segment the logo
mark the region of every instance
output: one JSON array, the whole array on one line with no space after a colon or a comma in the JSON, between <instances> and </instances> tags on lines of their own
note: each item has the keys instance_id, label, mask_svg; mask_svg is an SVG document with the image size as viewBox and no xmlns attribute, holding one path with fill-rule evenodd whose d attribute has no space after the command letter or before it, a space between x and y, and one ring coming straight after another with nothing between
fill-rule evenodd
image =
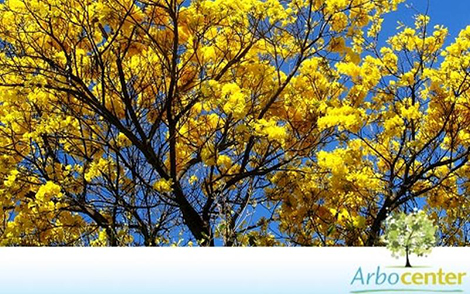
<instances>
[{"instance_id":1,"label":"logo","mask_svg":"<svg viewBox=\"0 0 470 294\"><path fill-rule=\"evenodd\" d=\"M411 292L434 293L464 293L461 287L467 274L466 272L447 272L440 268L436 270L428 269L406 270L402 269L390 270L379 266L373 271L367 271L360 267L357 270L351 282L351 286L362 287L362 289L350 291L350 293L381 293L391 292L406 293Z\"/></svg>"},{"instance_id":2,"label":"logo","mask_svg":"<svg viewBox=\"0 0 470 294\"><path fill-rule=\"evenodd\" d=\"M405 267L412 267L409 258L411 253L421 256L431 253L432 248L436 243L436 234L437 228L429 218L424 211L419 211L415 209L412 214L406 214L402 212L388 216L385 222L386 229L382 239L387 244L387 248L391 251L394 257L406 256L406 262Z\"/></svg>"},{"instance_id":3,"label":"logo","mask_svg":"<svg viewBox=\"0 0 470 294\"><path fill-rule=\"evenodd\" d=\"M434 268L430 266L417 266L413 267L409 257L413 254L417 256L426 256L431 253L432 249L436 242L436 234L437 228L423 211L414 210L411 214L399 213L388 216L385 223L385 230L382 241L386 243L387 248L395 258L404 258L402 265L386 266L382 266L378 265L374 267L359 266L350 280L350 285L353 289L350 293L464 293L463 286L467 273L445 269L441 266Z\"/></svg>"}]
</instances>

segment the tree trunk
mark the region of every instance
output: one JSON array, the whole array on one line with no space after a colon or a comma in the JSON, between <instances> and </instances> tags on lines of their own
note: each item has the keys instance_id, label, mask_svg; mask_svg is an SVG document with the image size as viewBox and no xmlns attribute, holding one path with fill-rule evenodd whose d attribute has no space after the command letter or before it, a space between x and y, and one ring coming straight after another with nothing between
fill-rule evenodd
<instances>
[{"instance_id":1,"label":"tree trunk","mask_svg":"<svg viewBox=\"0 0 470 294\"><path fill-rule=\"evenodd\" d=\"M378 213L371 227L371 229L369 233L368 232L368 237L366 241L366 246L376 246L378 241L382 224L382 222L386 219L387 215L388 209L391 206L392 202L388 196L385 200L384 204Z\"/></svg>"},{"instance_id":2,"label":"tree trunk","mask_svg":"<svg viewBox=\"0 0 470 294\"><path fill-rule=\"evenodd\" d=\"M409 260L409 249L407 245L406 247L406 263L405 267L410 268L412 267Z\"/></svg>"}]
</instances>

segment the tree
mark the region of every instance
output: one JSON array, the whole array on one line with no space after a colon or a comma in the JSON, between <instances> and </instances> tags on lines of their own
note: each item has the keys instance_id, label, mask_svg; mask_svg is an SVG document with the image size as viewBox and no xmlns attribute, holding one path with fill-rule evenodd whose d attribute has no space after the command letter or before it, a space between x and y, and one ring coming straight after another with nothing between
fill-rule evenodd
<instances>
[{"instance_id":1,"label":"tree","mask_svg":"<svg viewBox=\"0 0 470 294\"><path fill-rule=\"evenodd\" d=\"M1 173L4 180L1 187L2 245L100 245L159 245L183 239L213 246L217 237L226 245L243 244L273 245L275 240L267 227L274 213L263 189L271 185L268 177L280 171L293 170L310 158L318 146L324 145L329 131L318 131L316 108L320 101L339 95L342 86L334 81L334 72L330 65L339 51L347 53L343 60L358 58L366 25L377 26L383 13L395 9L400 0L355 1L215 1L197 0L190 3L176 0L159 1L105 0L6 0L0 7L0 85L1 89L0 130ZM252 212L255 207L267 207L263 217ZM346 49L345 41L356 45Z\"/></svg>"},{"instance_id":2,"label":"tree","mask_svg":"<svg viewBox=\"0 0 470 294\"><path fill-rule=\"evenodd\" d=\"M369 54L356 62L339 62L335 65L342 84L348 86L341 96L323 102L318 122L319 130L333 130L334 135L329 150L320 150L315 153L314 165L301 167L306 175L300 177L288 172L278 176L273 180L285 189L273 188L270 194L283 203L279 213L281 228L294 243L304 245L380 245L379 237L383 232L384 222L388 213L408 210L412 207L421 207L438 225L441 245L468 245L468 194L470 113L469 109L470 37L470 26L462 31L451 45L444 47L447 30L441 26L429 27L429 16L418 15L413 27L402 26L395 36L389 38L386 46L381 47L376 39L369 40L366 50Z\"/></svg>"},{"instance_id":3,"label":"tree","mask_svg":"<svg viewBox=\"0 0 470 294\"><path fill-rule=\"evenodd\" d=\"M384 241L387 243L387 247L395 256L406 256L406 267L411 267L409 256L412 252L419 256L430 253L433 247L436 243L436 233L437 227L424 211L415 211L412 213L407 215L406 213L402 212L389 215L386 220L386 228L383 237Z\"/></svg>"},{"instance_id":4,"label":"tree","mask_svg":"<svg viewBox=\"0 0 470 294\"><path fill-rule=\"evenodd\" d=\"M0 4L0 217L0 245L159 245L170 244L229 245L377 245L387 211L404 210L419 198L425 198L425 210L436 219L442 216L441 233L450 244L465 243L467 212L459 209L468 200L464 193L468 167L468 101L469 32L465 29L453 45L442 49L447 30L438 26L430 36L427 17L419 15L414 28L404 28L381 50L377 44L383 14L396 9L403 0L213 0L178 1L174 0L8 0Z\"/></svg>"}]
</instances>

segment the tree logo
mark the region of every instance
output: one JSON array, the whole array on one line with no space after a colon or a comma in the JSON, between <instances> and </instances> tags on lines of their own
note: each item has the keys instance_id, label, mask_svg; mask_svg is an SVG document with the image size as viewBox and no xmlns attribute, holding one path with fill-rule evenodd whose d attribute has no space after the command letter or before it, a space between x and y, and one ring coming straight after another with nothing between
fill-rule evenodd
<instances>
[{"instance_id":1,"label":"tree logo","mask_svg":"<svg viewBox=\"0 0 470 294\"><path fill-rule=\"evenodd\" d=\"M413 253L419 256L430 253L436 242L436 234L437 226L434 225L432 220L428 217L424 211L418 211L416 210L410 214L407 214L403 212L393 214L388 216L385 223L386 227L383 239L386 243L388 248L394 257L406 256L406 263L405 267L411 267L409 259L409 255Z\"/></svg>"}]
</instances>

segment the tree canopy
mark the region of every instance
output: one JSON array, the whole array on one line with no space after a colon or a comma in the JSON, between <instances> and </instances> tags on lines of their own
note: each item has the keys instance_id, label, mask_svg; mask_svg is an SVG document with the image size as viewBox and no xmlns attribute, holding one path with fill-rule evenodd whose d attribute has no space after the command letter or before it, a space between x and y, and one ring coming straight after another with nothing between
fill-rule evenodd
<instances>
[{"instance_id":1,"label":"tree canopy","mask_svg":"<svg viewBox=\"0 0 470 294\"><path fill-rule=\"evenodd\" d=\"M407 214L404 212L395 213L387 217L385 223L385 230L383 238L387 245L387 247L396 257L401 256L406 256L406 267L411 267L411 264L409 260L409 255L413 253L419 256L422 256L431 252L432 248L436 243L436 233L437 227L424 211L418 211L416 210L411 213Z\"/></svg>"},{"instance_id":2,"label":"tree canopy","mask_svg":"<svg viewBox=\"0 0 470 294\"><path fill-rule=\"evenodd\" d=\"M385 44L379 40L383 14L395 10L403 0L147 0L6 0L0 7L0 218L0 245L106 245L117 246L194 245L259 246L292 245L379 245L387 213L418 206L434 220L446 245L467 245L468 199L467 186L470 133L470 27L463 30L451 45L445 45L448 30L442 26L429 27L429 16L417 14L414 25L401 27Z\"/></svg>"}]
</instances>

